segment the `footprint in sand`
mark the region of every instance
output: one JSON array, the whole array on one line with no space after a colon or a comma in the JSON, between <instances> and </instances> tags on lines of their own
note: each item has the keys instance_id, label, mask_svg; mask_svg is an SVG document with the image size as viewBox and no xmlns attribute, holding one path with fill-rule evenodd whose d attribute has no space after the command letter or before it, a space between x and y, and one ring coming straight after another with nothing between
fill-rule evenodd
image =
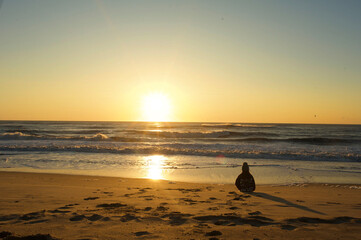
<instances>
[{"instance_id":1,"label":"footprint in sand","mask_svg":"<svg viewBox=\"0 0 361 240\"><path fill-rule=\"evenodd\" d=\"M100 198L98 197L87 197L89 198L84 198L84 200L95 200Z\"/></svg>"},{"instance_id":2,"label":"footprint in sand","mask_svg":"<svg viewBox=\"0 0 361 240\"><path fill-rule=\"evenodd\" d=\"M194 189L190 189L178 188L169 188L165 190L176 190L182 192L184 194L188 193L192 193L201 192L202 190L198 188Z\"/></svg>"},{"instance_id":3,"label":"footprint in sand","mask_svg":"<svg viewBox=\"0 0 361 240\"><path fill-rule=\"evenodd\" d=\"M168 218L169 220L169 224L173 226L178 226L183 224L187 222L188 220L188 218L186 218L194 215L188 214L184 214L180 212L172 212L170 213L162 215L161 218Z\"/></svg>"},{"instance_id":4,"label":"footprint in sand","mask_svg":"<svg viewBox=\"0 0 361 240\"><path fill-rule=\"evenodd\" d=\"M192 205L197 203L198 202L194 200L189 198L179 198L179 201L181 201L187 204Z\"/></svg>"},{"instance_id":5,"label":"footprint in sand","mask_svg":"<svg viewBox=\"0 0 361 240\"><path fill-rule=\"evenodd\" d=\"M132 221L130 220L135 220L139 221L139 218L136 216L132 214L126 213L128 214L126 214L120 218L120 221L125 222Z\"/></svg>"},{"instance_id":6,"label":"footprint in sand","mask_svg":"<svg viewBox=\"0 0 361 240\"><path fill-rule=\"evenodd\" d=\"M84 219L85 217L86 219L85 215L79 215L75 213L75 216L72 217L68 220L73 221L80 221Z\"/></svg>"},{"instance_id":7,"label":"footprint in sand","mask_svg":"<svg viewBox=\"0 0 361 240\"><path fill-rule=\"evenodd\" d=\"M101 219L104 217L102 215L94 214L91 216L86 218L91 221L96 221Z\"/></svg>"},{"instance_id":8,"label":"footprint in sand","mask_svg":"<svg viewBox=\"0 0 361 240\"><path fill-rule=\"evenodd\" d=\"M226 220L220 220L213 223L216 225L221 225L225 226L231 224L231 222Z\"/></svg>"},{"instance_id":9,"label":"footprint in sand","mask_svg":"<svg viewBox=\"0 0 361 240\"><path fill-rule=\"evenodd\" d=\"M25 224L33 224L46 222L50 221L47 219L39 219L41 220L36 220L24 223Z\"/></svg>"},{"instance_id":10,"label":"footprint in sand","mask_svg":"<svg viewBox=\"0 0 361 240\"><path fill-rule=\"evenodd\" d=\"M169 209L168 207L165 207L161 205L157 207L156 210L157 211L165 211Z\"/></svg>"},{"instance_id":11,"label":"footprint in sand","mask_svg":"<svg viewBox=\"0 0 361 240\"><path fill-rule=\"evenodd\" d=\"M47 212L54 213L68 213L72 211L64 210L59 210L60 208L59 209L51 210L47 210Z\"/></svg>"},{"instance_id":12,"label":"footprint in sand","mask_svg":"<svg viewBox=\"0 0 361 240\"><path fill-rule=\"evenodd\" d=\"M238 201L243 201L245 200L241 197L234 197L233 200Z\"/></svg>"},{"instance_id":13,"label":"footprint in sand","mask_svg":"<svg viewBox=\"0 0 361 240\"><path fill-rule=\"evenodd\" d=\"M209 207L208 210L214 211L215 210L219 210L219 208L217 207Z\"/></svg>"},{"instance_id":14,"label":"footprint in sand","mask_svg":"<svg viewBox=\"0 0 361 240\"><path fill-rule=\"evenodd\" d=\"M101 219L105 221L110 220L110 218L106 219L101 215L97 214L93 214L93 215L86 217L88 216L83 215L79 215L75 213L72 213L75 215L68 220L73 221L80 221L84 219L86 219L92 222L96 221L101 220Z\"/></svg>"},{"instance_id":15,"label":"footprint in sand","mask_svg":"<svg viewBox=\"0 0 361 240\"><path fill-rule=\"evenodd\" d=\"M64 206L66 207L70 207L75 206L80 204L77 203L73 203L75 204L68 204Z\"/></svg>"},{"instance_id":16,"label":"footprint in sand","mask_svg":"<svg viewBox=\"0 0 361 240\"><path fill-rule=\"evenodd\" d=\"M273 220L272 219L260 216L251 216L247 218L243 218L233 214L228 216L226 215L211 215L203 216L193 217L193 219L203 222L210 222L214 224L217 222L222 224L222 221L228 221L230 225L229 226L248 224L252 226L264 226L273 224Z\"/></svg>"},{"instance_id":17,"label":"footprint in sand","mask_svg":"<svg viewBox=\"0 0 361 240\"><path fill-rule=\"evenodd\" d=\"M144 200L151 201L149 200L154 200L152 199L156 197L153 195L147 195L145 196L140 196L137 198L144 198Z\"/></svg>"},{"instance_id":18,"label":"footprint in sand","mask_svg":"<svg viewBox=\"0 0 361 240\"><path fill-rule=\"evenodd\" d=\"M322 224L320 223L332 224L336 224L347 223L352 222L361 223L361 218L356 218L345 216L341 217L336 217L332 219L310 218L312 217L301 217L293 219L287 219L287 222L292 223L315 223Z\"/></svg>"},{"instance_id":19,"label":"footprint in sand","mask_svg":"<svg viewBox=\"0 0 361 240\"><path fill-rule=\"evenodd\" d=\"M215 231L208 232L204 235L207 236L218 236L222 235L222 232L218 231L215 230Z\"/></svg>"},{"instance_id":20,"label":"footprint in sand","mask_svg":"<svg viewBox=\"0 0 361 240\"><path fill-rule=\"evenodd\" d=\"M109 217L105 217L100 220L104 221L110 221L112 219Z\"/></svg>"},{"instance_id":21,"label":"footprint in sand","mask_svg":"<svg viewBox=\"0 0 361 240\"><path fill-rule=\"evenodd\" d=\"M105 204L100 204L96 205L97 208L112 209L117 208L124 207L128 206L126 204L116 203L109 203L111 204L103 203Z\"/></svg>"},{"instance_id":22,"label":"footprint in sand","mask_svg":"<svg viewBox=\"0 0 361 240\"><path fill-rule=\"evenodd\" d=\"M257 215L260 215L262 213L259 211L254 211L256 212L251 212L247 214L251 216Z\"/></svg>"},{"instance_id":23,"label":"footprint in sand","mask_svg":"<svg viewBox=\"0 0 361 240\"><path fill-rule=\"evenodd\" d=\"M24 236L14 236L12 233L3 231L4 232L0 232L0 238L2 239L6 239L23 240L35 239L38 240L54 240L57 238L53 238L50 234L40 234Z\"/></svg>"},{"instance_id":24,"label":"footprint in sand","mask_svg":"<svg viewBox=\"0 0 361 240\"><path fill-rule=\"evenodd\" d=\"M57 209L63 209L61 210L66 209L71 209L72 207L65 205L67 206L60 207Z\"/></svg>"},{"instance_id":25,"label":"footprint in sand","mask_svg":"<svg viewBox=\"0 0 361 240\"><path fill-rule=\"evenodd\" d=\"M123 196L128 198L129 197L135 194L133 193L129 194L124 194Z\"/></svg>"},{"instance_id":26,"label":"footprint in sand","mask_svg":"<svg viewBox=\"0 0 361 240\"><path fill-rule=\"evenodd\" d=\"M140 190L136 193L139 194L146 193L147 191L147 189L143 188L144 189L138 189Z\"/></svg>"},{"instance_id":27,"label":"footprint in sand","mask_svg":"<svg viewBox=\"0 0 361 240\"><path fill-rule=\"evenodd\" d=\"M146 231L138 231L140 232L135 232L134 235L139 236L150 235L150 233Z\"/></svg>"},{"instance_id":28,"label":"footprint in sand","mask_svg":"<svg viewBox=\"0 0 361 240\"><path fill-rule=\"evenodd\" d=\"M0 218L0 222L4 221L8 221L16 219L21 215L16 214L12 214L10 215L1 215Z\"/></svg>"},{"instance_id":29,"label":"footprint in sand","mask_svg":"<svg viewBox=\"0 0 361 240\"><path fill-rule=\"evenodd\" d=\"M34 212L22 215L23 216L19 217L20 220L24 220L26 221L31 220L38 219L45 216L45 210L37 212Z\"/></svg>"},{"instance_id":30,"label":"footprint in sand","mask_svg":"<svg viewBox=\"0 0 361 240\"><path fill-rule=\"evenodd\" d=\"M293 230L297 228L297 227L287 224L283 224L285 225L281 225L281 229L286 230Z\"/></svg>"}]
</instances>

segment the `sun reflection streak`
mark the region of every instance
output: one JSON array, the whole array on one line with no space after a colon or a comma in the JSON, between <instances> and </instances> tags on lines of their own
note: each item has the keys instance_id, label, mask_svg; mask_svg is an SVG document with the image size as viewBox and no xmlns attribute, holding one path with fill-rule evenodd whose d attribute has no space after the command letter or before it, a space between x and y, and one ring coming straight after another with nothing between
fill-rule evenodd
<instances>
[{"instance_id":1,"label":"sun reflection streak","mask_svg":"<svg viewBox=\"0 0 361 240\"><path fill-rule=\"evenodd\" d=\"M144 161L145 160L147 164L148 172L146 177L152 179L156 180L159 179L164 179L162 166L164 165L164 162L167 158L162 155L154 155L150 156L144 157Z\"/></svg>"}]
</instances>

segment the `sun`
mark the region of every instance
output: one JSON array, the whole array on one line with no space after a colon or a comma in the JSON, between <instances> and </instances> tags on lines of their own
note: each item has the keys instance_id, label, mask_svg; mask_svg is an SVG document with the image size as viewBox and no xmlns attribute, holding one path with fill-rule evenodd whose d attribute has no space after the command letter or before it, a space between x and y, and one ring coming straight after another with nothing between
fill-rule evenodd
<instances>
[{"instance_id":1,"label":"sun","mask_svg":"<svg viewBox=\"0 0 361 240\"><path fill-rule=\"evenodd\" d=\"M171 120L170 119L170 114L171 106L170 102L168 98L165 94L161 93L151 93L143 97L142 106L143 121L147 121L162 122Z\"/></svg>"}]
</instances>

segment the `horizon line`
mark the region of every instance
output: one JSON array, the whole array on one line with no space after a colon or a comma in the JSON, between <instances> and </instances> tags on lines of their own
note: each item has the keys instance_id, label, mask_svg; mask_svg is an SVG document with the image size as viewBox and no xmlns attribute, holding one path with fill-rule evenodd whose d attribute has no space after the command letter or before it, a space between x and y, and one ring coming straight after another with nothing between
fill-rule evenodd
<instances>
[{"instance_id":1,"label":"horizon line","mask_svg":"<svg viewBox=\"0 0 361 240\"><path fill-rule=\"evenodd\" d=\"M4 122L8 121L13 122L109 122L138 123L212 123L219 124L217 123L240 124L277 124L284 125L288 124L301 125L361 125L361 123L311 123L289 122L244 122L222 121L152 121L130 120L8 120L0 119L0 122Z\"/></svg>"}]
</instances>

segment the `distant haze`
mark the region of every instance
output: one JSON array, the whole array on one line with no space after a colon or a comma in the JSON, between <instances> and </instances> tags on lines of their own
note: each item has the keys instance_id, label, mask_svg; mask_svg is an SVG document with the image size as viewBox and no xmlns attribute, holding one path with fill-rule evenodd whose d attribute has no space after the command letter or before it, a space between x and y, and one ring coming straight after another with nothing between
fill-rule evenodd
<instances>
[{"instance_id":1,"label":"distant haze","mask_svg":"<svg viewBox=\"0 0 361 240\"><path fill-rule=\"evenodd\" d=\"M320 123L361 124L361 0L271 1L147 1L84 0L42 1L0 0L0 120L74 120L125 121L142 120L142 98L153 93L160 93L168 98L171 109L170 121Z\"/></svg>"}]
</instances>

